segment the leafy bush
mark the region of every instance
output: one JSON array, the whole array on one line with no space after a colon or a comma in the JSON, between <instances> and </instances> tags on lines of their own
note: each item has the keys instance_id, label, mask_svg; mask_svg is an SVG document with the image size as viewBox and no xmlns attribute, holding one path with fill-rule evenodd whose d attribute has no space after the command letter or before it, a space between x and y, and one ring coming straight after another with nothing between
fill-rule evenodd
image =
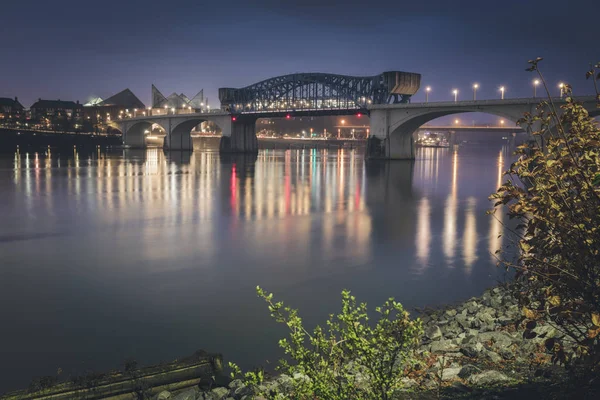
<instances>
[{"instance_id":1,"label":"leafy bush","mask_svg":"<svg viewBox=\"0 0 600 400\"><path fill-rule=\"evenodd\" d=\"M295 399L388 399L401 388L405 369L410 368L415 361L413 354L414 347L419 343L422 328L420 320L411 320L401 304L390 299L376 309L378 320L372 325L367 313L367 305L363 303L357 304L355 297L346 290L342 292L342 311L338 316L330 315L326 328L317 326L312 333L305 329L297 311L272 300L274 296L257 287L257 294L267 302L272 318L290 328L289 338L280 340L279 344L290 360L281 360L277 370L294 377L285 393ZM261 370L244 374L245 381L263 396L282 399L283 391L263 386L264 374ZM232 378L241 375L240 369L231 362Z\"/></svg>"},{"instance_id":2,"label":"leafy bush","mask_svg":"<svg viewBox=\"0 0 600 400\"><path fill-rule=\"evenodd\" d=\"M576 360L585 361L587 366L597 368L600 363L600 204L600 128L583 106L572 97L570 85L566 85L564 90L565 100L559 109L546 88L548 99L539 105L535 114L526 114L520 123L526 125L535 140L518 148L519 159L506 173L510 178L491 198L498 200L496 205L508 204L508 215L521 222L516 231L520 253L518 262L509 265L516 269L516 284L523 307L523 313L528 321L524 337L535 338L536 321L543 318L549 321L565 334L565 341L548 338L545 342L547 349L553 353L553 361L570 364ZM596 82L600 77L595 71L600 65L596 65L586 75L593 80L600 108L600 102ZM530 62L530 71L536 71L546 87L543 76L538 67L541 57ZM569 357L565 345L573 346L576 357Z\"/></svg>"}]
</instances>

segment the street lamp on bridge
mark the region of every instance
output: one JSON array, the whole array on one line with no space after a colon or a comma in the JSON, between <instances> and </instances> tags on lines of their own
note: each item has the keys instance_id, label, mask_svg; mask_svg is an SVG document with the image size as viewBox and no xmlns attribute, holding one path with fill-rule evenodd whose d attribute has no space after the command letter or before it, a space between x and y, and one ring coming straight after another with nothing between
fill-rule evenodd
<instances>
[{"instance_id":1,"label":"street lamp on bridge","mask_svg":"<svg viewBox=\"0 0 600 400\"><path fill-rule=\"evenodd\" d=\"M505 88L503 85L502 87L499 88L501 89L499 89L501 93L501 99L504 100Z\"/></svg>"},{"instance_id":2,"label":"street lamp on bridge","mask_svg":"<svg viewBox=\"0 0 600 400\"><path fill-rule=\"evenodd\" d=\"M559 86L560 90L560 96L562 97L564 96L565 88L565 84L562 82L560 82L558 86Z\"/></svg>"},{"instance_id":3,"label":"street lamp on bridge","mask_svg":"<svg viewBox=\"0 0 600 400\"><path fill-rule=\"evenodd\" d=\"M540 81L536 79L536 80L533 81L533 85L534 91L533 97L536 98L537 92L537 87L540 83Z\"/></svg>"},{"instance_id":4,"label":"street lamp on bridge","mask_svg":"<svg viewBox=\"0 0 600 400\"><path fill-rule=\"evenodd\" d=\"M457 102L458 90L456 89L453 90L454 98L454 102Z\"/></svg>"},{"instance_id":5,"label":"street lamp on bridge","mask_svg":"<svg viewBox=\"0 0 600 400\"><path fill-rule=\"evenodd\" d=\"M479 87L479 86L476 82L473 86L473 99L475 102L476 98L476 92Z\"/></svg>"},{"instance_id":6,"label":"street lamp on bridge","mask_svg":"<svg viewBox=\"0 0 600 400\"><path fill-rule=\"evenodd\" d=\"M428 99L430 91L431 91L431 87L429 86L427 86L425 90L426 92L426 103L428 103Z\"/></svg>"}]
</instances>

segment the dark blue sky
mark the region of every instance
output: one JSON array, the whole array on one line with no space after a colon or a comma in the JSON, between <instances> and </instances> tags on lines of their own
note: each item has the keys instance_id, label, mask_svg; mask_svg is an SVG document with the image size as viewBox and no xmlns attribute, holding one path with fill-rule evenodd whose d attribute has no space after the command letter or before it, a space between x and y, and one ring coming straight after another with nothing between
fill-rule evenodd
<instances>
[{"instance_id":1,"label":"dark blue sky","mask_svg":"<svg viewBox=\"0 0 600 400\"><path fill-rule=\"evenodd\" d=\"M396 1L259 0L241 1L162 0L47 1L36 0L27 2L3 2L0 14L0 97L19 96L26 108L39 97L86 101L93 96L107 97L129 86L145 103L150 104L150 87L153 82L166 96L175 90L191 96L203 87L213 107L218 106L217 88L245 86L269 77L295 72L315 71L354 75L374 75L386 70L401 70L422 73L424 85L432 86L431 100L451 100L453 87L460 90L459 98L470 98L472 82L480 83L479 98L498 98L498 86L507 86L507 97L530 96L532 75L525 71L527 60L539 56L545 57L543 65L549 82L558 94L556 85L560 80L571 83L578 94L590 94L591 88L583 77L589 62L600 62L600 46L597 41L598 11L593 1L565 0L450 1L446 0ZM413 101L425 98L422 90Z\"/></svg>"}]
</instances>

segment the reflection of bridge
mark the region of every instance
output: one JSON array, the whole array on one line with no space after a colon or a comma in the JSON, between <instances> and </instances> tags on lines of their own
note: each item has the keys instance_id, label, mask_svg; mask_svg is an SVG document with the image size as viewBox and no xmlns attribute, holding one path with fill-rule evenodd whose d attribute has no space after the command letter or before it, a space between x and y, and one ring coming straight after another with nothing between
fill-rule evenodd
<instances>
[{"instance_id":1,"label":"reflection of bridge","mask_svg":"<svg viewBox=\"0 0 600 400\"><path fill-rule=\"evenodd\" d=\"M537 98L525 98L521 99L484 100L474 101L448 102L399 104L382 104L369 106L370 116L371 133L366 158L396 159L414 159L414 148L413 133L427 122L441 117L460 113L475 112L485 113L499 116L516 125L518 120L527 112L535 114L537 105L543 100ZM576 98L589 111L591 116L600 115L600 109L596 107L597 102L594 96ZM565 103L563 98L557 98L552 100L558 106Z\"/></svg>"}]
</instances>

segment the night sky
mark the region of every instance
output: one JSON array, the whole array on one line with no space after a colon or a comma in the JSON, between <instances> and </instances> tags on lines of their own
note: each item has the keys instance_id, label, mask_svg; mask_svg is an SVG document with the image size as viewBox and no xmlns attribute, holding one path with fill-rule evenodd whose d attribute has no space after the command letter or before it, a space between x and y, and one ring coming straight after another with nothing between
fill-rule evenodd
<instances>
[{"instance_id":1,"label":"night sky","mask_svg":"<svg viewBox=\"0 0 600 400\"><path fill-rule=\"evenodd\" d=\"M471 84L480 83L478 98L498 98L501 84L507 87L506 97L531 97L532 74L525 71L527 60L539 56L545 57L543 67L549 83L558 95L558 81L571 82L577 94L590 94L592 90L584 76L588 63L600 61L600 48L597 37L599 19L595 2L546 0L462 1L434 0L408 1L255 0L203 1L198 0L156 1L147 0L57 1L34 0L29 2L3 1L0 14L0 97L18 97L27 108L38 98L85 101L97 96L105 98L128 87L146 104L150 104L150 88L153 83L166 95L174 91L192 96L203 87L213 107L218 107L217 91L218 87L242 87L270 77L296 72L327 72L352 75L374 75L390 69L417 72L423 75L422 86L432 86L431 101L452 100L452 88L460 89L459 100L472 97ZM425 94L422 90L412 101L422 101Z\"/></svg>"}]
</instances>

